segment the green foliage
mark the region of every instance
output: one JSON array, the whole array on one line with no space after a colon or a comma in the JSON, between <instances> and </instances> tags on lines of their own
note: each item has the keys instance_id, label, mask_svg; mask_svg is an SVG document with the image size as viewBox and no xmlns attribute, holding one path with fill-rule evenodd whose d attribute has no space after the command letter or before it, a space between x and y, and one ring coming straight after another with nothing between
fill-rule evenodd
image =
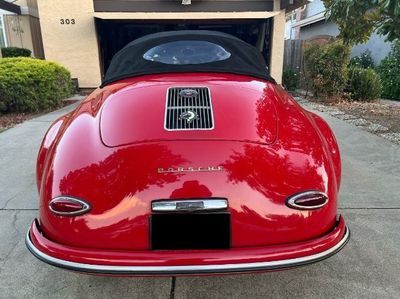
<instances>
[{"instance_id":1,"label":"green foliage","mask_svg":"<svg viewBox=\"0 0 400 299\"><path fill-rule=\"evenodd\" d=\"M1 48L2 54L2 55L4 58L11 57L30 57L32 52L28 49L15 47L8 47L4 48Z\"/></svg>"},{"instance_id":2,"label":"green foliage","mask_svg":"<svg viewBox=\"0 0 400 299\"><path fill-rule=\"evenodd\" d=\"M371 54L371 51L367 50L360 56L356 56L352 58L351 58L349 66L352 67L356 67L368 69L369 68L373 69L375 68L375 64Z\"/></svg>"},{"instance_id":3,"label":"green foliage","mask_svg":"<svg viewBox=\"0 0 400 299\"><path fill-rule=\"evenodd\" d=\"M285 69L283 72L283 84L285 88L289 91L293 91L297 89L299 85L300 79L300 72L297 70L289 68L290 69Z\"/></svg>"},{"instance_id":4,"label":"green foliage","mask_svg":"<svg viewBox=\"0 0 400 299\"><path fill-rule=\"evenodd\" d=\"M326 14L328 19L339 25L340 33L340 37L348 44L357 44L366 42L376 29L380 35L385 35L388 41L400 40L400 0L323 0L327 10Z\"/></svg>"},{"instance_id":5,"label":"green foliage","mask_svg":"<svg viewBox=\"0 0 400 299\"><path fill-rule=\"evenodd\" d=\"M392 47L392 50L386 58L382 60L381 64L378 68L378 72L380 76L382 81L383 88L382 97L390 99L400 100L400 42L396 42Z\"/></svg>"},{"instance_id":6,"label":"green foliage","mask_svg":"<svg viewBox=\"0 0 400 299\"><path fill-rule=\"evenodd\" d=\"M304 54L306 71L306 78L310 85L311 90L313 91L315 96L333 96L340 95L346 86L347 82L347 67L349 63L350 55L350 47L349 47L337 41L332 43L321 45L313 43L306 46Z\"/></svg>"},{"instance_id":7,"label":"green foliage","mask_svg":"<svg viewBox=\"0 0 400 299\"><path fill-rule=\"evenodd\" d=\"M356 67L349 70L349 75L348 88L351 94L351 98L358 101L372 101L377 99L381 96L382 86L379 76L373 69L367 69Z\"/></svg>"},{"instance_id":8,"label":"green foliage","mask_svg":"<svg viewBox=\"0 0 400 299\"><path fill-rule=\"evenodd\" d=\"M63 99L71 95L72 91L72 86L70 74L65 68L55 63L29 58L4 58L0 60L0 112L36 112L58 107Z\"/></svg>"}]
</instances>

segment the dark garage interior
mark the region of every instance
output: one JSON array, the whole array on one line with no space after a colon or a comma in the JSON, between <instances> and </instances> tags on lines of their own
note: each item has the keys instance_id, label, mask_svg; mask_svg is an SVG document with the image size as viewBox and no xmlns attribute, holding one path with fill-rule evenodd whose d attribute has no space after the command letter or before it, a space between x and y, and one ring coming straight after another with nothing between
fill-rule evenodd
<instances>
[{"instance_id":1,"label":"dark garage interior","mask_svg":"<svg viewBox=\"0 0 400 299\"><path fill-rule=\"evenodd\" d=\"M157 21L117 20L106 20L97 18L95 19L99 48L100 54L102 77L107 70L113 56L121 49L130 42L136 39L149 34L165 31L180 30L212 30L224 32L235 36L259 48L262 52L268 64L270 59L271 38L272 26L272 19L260 20L198 20L189 22L180 20Z\"/></svg>"}]
</instances>

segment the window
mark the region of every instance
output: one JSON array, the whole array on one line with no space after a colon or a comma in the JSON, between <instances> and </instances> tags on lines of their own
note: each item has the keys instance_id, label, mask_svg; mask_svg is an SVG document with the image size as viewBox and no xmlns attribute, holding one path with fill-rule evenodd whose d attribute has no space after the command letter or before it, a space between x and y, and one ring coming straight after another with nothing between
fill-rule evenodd
<instances>
[{"instance_id":1,"label":"window","mask_svg":"<svg viewBox=\"0 0 400 299\"><path fill-rule=\"evenodd\" d=\"M159 45L147 51L143 56L145 60L157 62L165 64L181 65L196 64L203 64L226 60L231 57L231 53L227 52L222 46L206 41L186 40L188 41L179 41L171 42Z\"/></svg>"}]
</instances>

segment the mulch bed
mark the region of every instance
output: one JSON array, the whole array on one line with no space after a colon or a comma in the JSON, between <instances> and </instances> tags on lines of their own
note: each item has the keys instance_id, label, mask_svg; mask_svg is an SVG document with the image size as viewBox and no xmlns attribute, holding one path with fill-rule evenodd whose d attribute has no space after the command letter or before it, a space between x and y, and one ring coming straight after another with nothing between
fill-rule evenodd
<instances>
[{"instance_id":1,"label":"mulch bed","mask_svg":"<svg viewBox=\"0 0 400 299\"><path fill-rule=\"evenodd\" d=\"M400 101L380 100L373 102L357 102L345 100L339 100L323 101L310 95L306 97L304 91L300 91L293 94L296 100L308 106L312 109L327 113L327 114L340 119L358 127L360 127L372 133L380 136L396 144L400 144Z\"/></svg>"},{"instance_id":2,"label":"mulch bed","mask_svg":"<svg viewBox=\"0 0 400 299\"><path fill-rule=\"evenodd\" d=\"M39 116L62 108L70 105L77 102L79 100L69 99L62 102L61 106L53 110L37 113L12 113L1 115L0 113L0 132L1 132L12 127L25 121Z\"/></svg>"},{"instance_id":3,"label":"mulch bed","mask_svg":"<svg viewBox=\"0 0 400 299\"><path fill-rule=\"evenodd\" d=\"M340 102L335 104L331 104L340 110L344 112L364 119L373 123L375 123L388 128L387 132L396 133L400 132L400 105L387 103L383 103L380 101L371 103L353 102Z\"/></svg>"}]
</instances>

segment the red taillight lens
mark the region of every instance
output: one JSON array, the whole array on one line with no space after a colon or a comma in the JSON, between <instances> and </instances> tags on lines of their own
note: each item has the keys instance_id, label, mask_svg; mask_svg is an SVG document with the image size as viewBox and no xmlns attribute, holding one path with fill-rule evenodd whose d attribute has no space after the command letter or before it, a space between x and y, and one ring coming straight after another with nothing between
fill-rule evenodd
<instances>
[{"instance_id":1,"label":"red taillight lens","mask_svg":"<svg viewBox=\"0 0 400 299\"><path fill-rule=\"evenodd\" d=\"M89 204L79 199L67 197L60 197L53 199L49 204L49 209L55 214L61 216L76 216L84 214L90 211L90 207L91 208Z\"/></svg>"},{"instance_id":2,"label":"red taillight lens","mask_svg":"<svg viewBox=\"0 0 400 299\"><path fill-rule=\"evenodd\" d=\"M289 207L291 208L303 210L310 210L322 208L324 206L328 203L328 198L326 194L322 192L316 191L307 191L305 192L299 193L292 196L288 198L286 202Z\"/></svg>"}]
</instances>

